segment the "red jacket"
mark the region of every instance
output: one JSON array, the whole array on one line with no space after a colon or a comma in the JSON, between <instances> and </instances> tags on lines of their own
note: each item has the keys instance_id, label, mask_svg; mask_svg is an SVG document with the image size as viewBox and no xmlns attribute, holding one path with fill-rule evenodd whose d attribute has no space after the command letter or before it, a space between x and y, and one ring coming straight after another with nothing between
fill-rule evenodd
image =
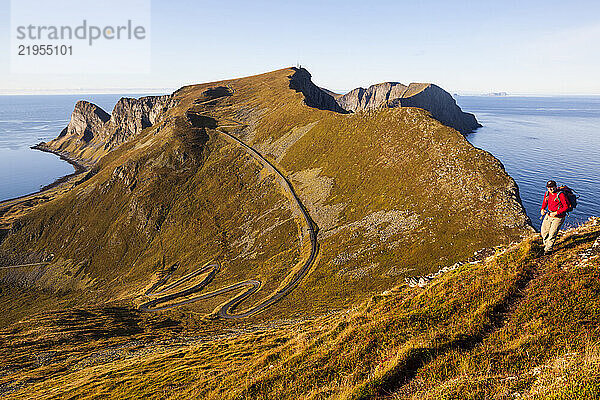
<instances>
[{"instance_id":1,"label":"red jacket","mask_svg":"<svg viewBox=\"0 0 600 400\"><path fill-rule=\"evenodd\" d=\"M556 217L560 218L565 217L568 207L568 203L564 193L563 192L553 193L546 191L543 201L542 206L543 211L547 206L549 211L553 212L557 212Z\"/></svg>"}]
</instances>

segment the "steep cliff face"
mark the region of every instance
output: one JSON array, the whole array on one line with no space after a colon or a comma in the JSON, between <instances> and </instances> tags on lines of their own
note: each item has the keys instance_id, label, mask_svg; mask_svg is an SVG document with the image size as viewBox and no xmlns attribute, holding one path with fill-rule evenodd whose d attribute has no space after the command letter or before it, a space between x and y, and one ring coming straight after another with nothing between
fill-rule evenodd
<instances>
[{"instance_id":1,"label":"steep cliff face","mask_svg":"<svg viewBox=\"0 0 600 400\"><path fill-rule=\"evenodd\" d=\"M165 112L171 105L172 95L166 95L164 96L150 96L137 99L133 98L121 98L114 107L110 120L104 131L106 135L105 140L111 149L139 134L145 128L149 127L155 123L163 112Z\"/></svg>"},{"instance_id":2,"label":"steep cliff face","mask_svg":"<svg viewBox=\"0 0 600 400\"><path fill-rule=\"evenodd\" d=\"M311 75L305 68L292 68L295 72L290 78L289 87L303 94L305 98L304 101L308 106L320 109L344 113L348 112L336 102L336 99L326 91L325 91L314 84L311 79Z\"/></svg>"},{"instance_id":3,"label":"steep cliff face","mask_svg":"<svg viewBox=\"0 0 600 400\"><path fill-rule=\"evenodd\" d=\"M468 133L481 126L477 121L474 115L470 113L463 112L450 94L438 86L433 84L411 83L407 89L397 101L398 106L409 107L417 107L425 109L431 112L432 116L444 124L453 128L464 134Z\"/></svg>"},{"instance_id":4,"label":"steep cliff face","mask_svg":"<svg viewBox=\"0 0 600 400\"><path fill-rule=\"evenodd\" d=\"M153 125L174 104L172 94L162 96L148 96L137 99L133 98L121 98L114 107L112 114L107 113L96 105L85 101L80 101L76 104L69 123L57 138L41 146L47 149L67 154L72 157L88 162L93 163L109 151L138 135L142 130Z\"/></svg>"},{"instance_id":5,"label":"steep cliff face","mask_svg":"<svg viewBox=\"0 0 600 400\"><path fill-rule=\"evenodd\" d=\"M396 99L402 96L402 93L408 88L404 85L396 82L386 82L381 84L371 85L368 89L361 88L357 88L338 98L337 100L341 107L347 110L355 111L360 110L367 110L374 109L386 104L388 101Z\"/></svg>"},{"instance_id":6,"label":"steep cliff face","mask_svg":"<svg viewBox=\"0 0 600 400\"><path fill-rule=\"evenodd\" d=\"M86 101L78 101L75 106L74 111L72 112L69 124L63 129L58 138L64 138L64 141L73 139L88 143L100 130L101 130L106 122L110 119L110 115L99 107Z\"/></svg>"},{"instance_id":7,"label":"steep cliff face","mask_svg":"<svg viewBox=\"0 0 600 400\"><path fill-rule=\"evenodd\" d=\"M336 98L339 105L346 110L354 112L358 111L371 110L381 107L415 107L424 109L430 112L434 118L446 125L451 127L464 134L468 133L481 126L473 114L463 112L449 93L434 84L424 83L412 83L408 86L395 82L385 82L373 85L366 89L358 88Z\"/></svg>"}]
</instances>

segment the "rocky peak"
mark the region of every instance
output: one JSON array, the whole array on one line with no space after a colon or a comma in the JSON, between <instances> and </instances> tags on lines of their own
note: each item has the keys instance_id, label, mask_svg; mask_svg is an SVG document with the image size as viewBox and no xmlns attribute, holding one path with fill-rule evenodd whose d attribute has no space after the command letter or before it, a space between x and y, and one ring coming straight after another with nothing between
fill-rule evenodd
<instances>
[{"instance_id":1,"label":"rocky peak","mask_svg":"<svg viewBox=\"0 0 600 400\"><path fill-rule=\"evenodd\" d=\"M358 88L336 98L337 103L346 110L351 112L370 110L381 107L415 107L428 110L434 118L464 134L468 133L481 126L473 114L463 112L450 94L438 86L430 83L412 83L408 86L395 82L385 82L373 85L366 89Z\"/></svg>"},{"instance_id":2,"label":"rocky peak","mask_svg":"<svg viewBox=\"0 0 600 400\"><path fill-rule=\"evenodd\" d=\"M105 131L109 135L106 137L111 148L116 146L126 141L140 133L144 129L154 124L160 115L172 105L172 95L165 95L163 96L152 96L142 97L138 99L132 98L122 98L118 101L113 110Z\"/></svg>"},{"instance_id":3,"label":"rocky peak","mask_svg":"<svg viewBox=\"0 0 600 400\"><path fill-rule=\"evenodd\" d=\"M481 126L477 121L473 114L464 112L457 104L454 98L446 91L435 84L425 83L411 83L399 99L393 101L391 106L414 107L422 108L428 110L432 115L436 119L444 124L453 128L464 134L471 132Z\"/></svg>"},{"instance_id":4,"label":"rocky peak","mask_svg":"<svg viewBox=\"0 0 600 400\"><path fill-rule=\"evenodd\" d=\"M305 104L315 108L343 113L348 113L336 101L334 97L314 84L311 79L311 75L305 68L292 68L295 72L290 78L289 88L290 88L302 93L305 97Z\"/></svg>"},{"instance_id":5,"label":"rocky peak","mask_svg":"<svg viewBox=\"0 0 600 400\"><path fill-rule=\"evenodd\" d=\"M161 96L148 96L137 99L133 98L120 98L110 115L96 105L86 101L78 101L72 113L70 122L57 138L44 145L48 150L65 152L74 157L87 161L94 161L112 149L136 136L144 129L154 124L164 112L174 105L173 95L165 95Z\"/></svg>"},{"instance_id":6,"label":"rocky peak","mask_svg":"<svg viewBox=\"0 0 600 400\"><path fill-rule=\"evenodd\" d=\"M379 84L371 85L369 88L365 89L361 87L355 89L342 96L338 97L337 102L343 109L353 111L374 109L386 104L390 100L396 99L402 96L402 94L408 87L398 82L385 82Z\"/></svg>"},{"instance_id":7,"label":"rocky peak","mask_svg":"<svg viewBox=\"0 0 600 400\"><path fill-rule=\"evenodd\" d=\"M69 123L60 133L59 138L67 136L74 136L86 143L92 140L110 118L110 115L96 105L86 101L78 101L76 104Z\"/></svg>"}]
</instances>

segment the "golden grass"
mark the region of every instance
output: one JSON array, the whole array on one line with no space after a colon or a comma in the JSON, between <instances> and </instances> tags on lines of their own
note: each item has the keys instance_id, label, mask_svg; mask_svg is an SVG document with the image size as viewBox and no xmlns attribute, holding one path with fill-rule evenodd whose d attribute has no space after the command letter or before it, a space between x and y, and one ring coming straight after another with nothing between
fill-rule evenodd
<instances>
[{"instance_id":1,"label":"golden grass","mask_svg":"<svg viewBox=\"0 0 600 400\"><path fill-rule=\"evenodd\" d=\"M388 397L398 399L491 399L526 398L580 399L597 398L599 392L598 357L600 338L600 264L597 258L582 263L579 254L590 247L600 233L600 227L585 226L569 232L559 240L557 253L551 257L542 257L539 242L532 237L481 264L466 265L445 275L424 289L401 286L383 295L374 296L360 307L310 320L275 327L266 325L221 338L217 334L224 326L210 328L213 321L174 336L156 327L121 338L99 339L79 353L73 352L72 358L93 358L120 343L126 350L116 360L98 361L91 366L64 361L53 368L46 366L9 374L0 379L0 383L34 381L11 395L15 398L192 398L223 399L360 399ZM163 339L185 337L203 325L207 331L199 331L191 342L166 346L158 345ZM57 344L49 348L58 351L69 344ZM14 355L25 349L17 345L10 351ZM37 372L46 367L46 377Z\"/></svg>"},{"instance_id":2,"label":"golden grass","mask_svg":"<svg viewBox=\"0 0 600 400\"><path fill-rule=\"evenodd\" d=\"M318 168L318 178L331 182L329 190L317 195L314 214L337 212L322 220L319 261L308 278L298 289L263 316L269 318L300 313L313 315L354 304L403 281L404 275L388 273L397 270L427 273L470 256L477 249L513 241L528 230L521 207L511 196L513 182L490 154L472 147L458 132L444 126L419 109L390 109L346 115L312 108L303 104L303 95L288 88L292 68L246 78L184 87L173 95L179 104L167 112L161 121L100 159L83 183L21 217L13 232L0 245L0 253L56 253L56 259L38 283L43 289L72 291L75 299L81 289L94 292L98 301L128 300L134 305L142 301L140 296L161 270L178 262L180 266L174 279L213 259L225 266L214 281L214 288L252 278L259 278L265 286L252 301L257 302L277 287L299 260L302 247L298 237L301 224L292 214L293 208L273 178L260 173L262 168L239 148L223 140L214 129L192 129L184 115L191 109L211 118L251 144L263 148L300 128L304 133L285 149L276 166L288 176ZM187 310L210 313L226 298L220 298L188 306ZM207 90L226 86L234 94L211 100ZM82 295L81 307L92 304L88 295ZM72 265L73 274L64 274L61 265Z\"/></svg>"},{"instance_id":3,"label":"golden grass","mask_svg":"<svg viewBox=\"0 0 600 400\"><path fill-rule=\"evenodd\" d=\"M576 286L537 263L539 246L530 239L486 264L466 266L449 273L425 290L403 286L403 273L427 273L471 256L476 249L512 242L528 231L522 209L514 197L514 183L490 154L472 147L458 132L443 126L420 109L390 109L347 115L310 108L303 103L303 95L289 89L290 68L248 78L184 87L174 94L179 102L159 123L100 159L82 183L19 218L12 233L0 243L0 252L15 254L55 253L56 257L46 270L13 272L2 276L12 291L3 304L21 301L3 314L0 341L5 371L0 374L0 389L17 398L257 398L366 398L398 393L409 386L419 393L438 393L449 398L469 391L480 397L500 386L481 377L508 375L513 367L521 371L549 360L546 349L563 350L566 342L579 344L564 331L593 316L592 309L557 304L538 315L547 291L572 299L576 287L594 301L593 270L577 269L577 276L589 277ZM320 255L309 277L287 297L257 317L235 323L206 318L227 296L154 315L142 315L134 311L144 292L167 267L179 263L174 279L209 261L218 260L224 267L208 290L255 277L265 284L253 302L273 292L303 256L298 222L281 187L250 157L211 129L193 129L184 117L189 110L206 115L253 146L266 149L273 143L290 144L266 154L289 177L308 172L329 185L312 199L315 213L329 213L320 227ZM206 89L227 85L234 95L207 102ZM587 232L582 239L566 238L562 243L580 248L590 240ZM556 328L540 335L537 331L548 326Z\"/></svg>"}]
</instances>

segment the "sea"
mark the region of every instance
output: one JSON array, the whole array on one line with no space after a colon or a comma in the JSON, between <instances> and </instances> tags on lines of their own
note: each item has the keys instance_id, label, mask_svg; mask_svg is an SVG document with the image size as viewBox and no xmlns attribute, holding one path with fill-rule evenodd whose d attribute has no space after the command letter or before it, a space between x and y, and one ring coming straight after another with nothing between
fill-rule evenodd
<instances>
[{"instance_id":1,"label":"sea","mask_svg":"<svg viewBox=\"0 0 600 400\"><path fill-rule=\"evenodd\" d=\"M483 126L466 136L470 143L491 153L502 162L508 174L512 176L519 186L522 202L534 226L539 229L541 224L539 212L547 180L553 179L574 189L579 196L578 206L567 218L567 225L574 226L583 222L592 215L600 216L600 202L595 196L600 193L600 97L561 96L545 97L488 96L454 96L462 110L473 113ZM72 173L74 169L71 165L52 154L30 149L32 145L55 138L67 124L76 101L87 100L110 112L120 97L139 97L146 94L78 94L74 95L46 95L0 96L0 201L17 197L34 192L62 176Z\"/></svg>"},{"instance_id":2,"label":"sea","mask_svg":"<svg viewBox=\"0 0 600 400\"><path fill-rule=\"evenodd\" d=\"M592 216L600 216L600 202L597 197L600 193L600 96L575 96L529 97L507 96L455 96L457 103L464 111L473 113L483 126L467 136L467 140L474 146L488 151L502 162L508 174L513 177L518 186L523 205L535 228L539 230L541 225L540 210L547 180L554 180L560 185L566 185L574 190L579 197L576 209L568 215L564 226L577 226Z\"/></svg>"},{"instance_id":3,"label":"sea","mask_svg":"<svg viewBox=\"0 0 600 400\"><path fill-rule=\"evenodd\" d=\"M68 123L75 104L79 100L87 100L99 106L110 113L118 100L122 97L140 97L147 94L78 94L76 95L0 95L0 201L14 198L38 191L43 187L63 176L74 172L74 167L53 154L31 149L30 147L40 142L46 142L55 138Z\"/></svg>"}]
</instances>

